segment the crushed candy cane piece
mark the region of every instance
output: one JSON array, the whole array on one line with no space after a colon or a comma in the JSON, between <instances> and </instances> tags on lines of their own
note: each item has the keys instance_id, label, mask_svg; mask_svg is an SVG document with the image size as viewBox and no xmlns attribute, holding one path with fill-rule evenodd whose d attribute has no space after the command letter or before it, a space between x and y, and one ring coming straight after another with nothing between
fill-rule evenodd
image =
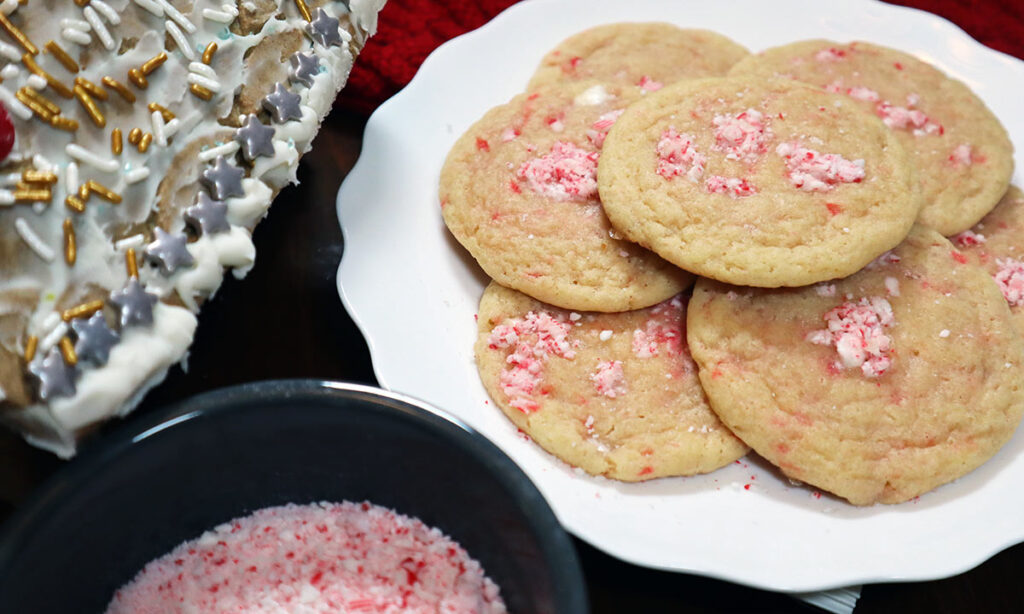
<instances>
[{"instance_id":1,"label":"crushed candy cane piece","mask_svg":"<svg viewBox=\"0 0 1024 614\"><path fill-rule=\"evenodd\" d=\"M876 104L875 112L890 129L899 130L910 130L915 136L932 135L940 135L944 133L943 127L922 111L912 108L918 101L917 97L912 94L908 98L908 107L893 105L887 101L881 101Z\"/></svg>"},{"instance_id":2,"label":"crushed candy cane piece","mask_svg":"<svg viewBox=\"0 0 1024 614\"><path fill-rule=\"evenodd\" d=\"M648 75L643 75L636 85L646 92L652 92L660 90L665 84L650 78Z\"/></svg>"},{"instance_id":3,"label":"crushed candy cane piece","mask_svg":"<svg viewBox=\"0 0 1024 614\"><path fill-rule=\"evenodd\" d=\"M841 183L859 183L865 178L864 163L862 159L851 161L838 154L823 154L787 141L777 146L775 152L784 158L787 169L787 174L793 187L807 191L828 191Z\"/></svg>"},{"instance_id":4,"label":"crushed candy cane piece","mask_svg":"<svg viewBox=\"0 0 1024 614\"><path fill-rule=\"evenodd\" d=\"M974 232L970 230L966 230L952 237L953 243L959 247L964 248L976 246L986 242L986 237L982 234Z\"/></svg>"},{"instance_id":5,"label":"crushed candy cane piece","mask_svg":"<svg viewBox=\"0 0 1024 614\"><path fill-rule=\"evenodd\" d=\"M683 320L683 299L677 296L654 307L643 328L634 330L632 342L632 351L637 358L650 358L658 355L662 345L670 356L682 352L683 336L682 326Z\"/></svg>"},{"instance_id":6,"label":"crushed candy cane piece","mask_svg":"<svg viewBox=\"0 0 1024 614\"><path fill-rule=\"evenodd\" d=\"M746 179L733 177L727 177L715 175L708 178L705 183L705 188L708 193L725 194L733 198L737 198L749 196L757 192L756 187L749 183Z\"/></svg>"},{"instance_id":7,"label":"crushed candy cane piece","mask_svg":"<svg viewBox=\"0 0 1024 614\"><path fill-rule=\"evenodd\" d=\"M557 200L588 200L597 196L597 180L596 176L599 153L585 150L572 143L562 141L558 141L552 147L549 153L523 163L516 174L536 193Z\"/></svg>"},{"instance_id":8,"label":"crushed candy cane piece","mask_svg":"<svg viewBox=\"0 0 1024 614\"><path fill-rule=\"evenodd\" d=\"M714 146L716 150L726 152L726 158L733 160L742 160L751 162L768 151L768 144L772 136L762 113L753 109L748 109L736 114L726 114L715 116L713 120L716 141Z\"/></svg>"},{"instance_id":9,"label":"crushed candy cane piece","mask_svg":"<svg viewBox=\"0 0 1024 614\"><path fill-rule=\"evenodd\" d=\"M600 149L602 147L608 132L625 109L618 109L604 113L595 120L591 127L586 133L588 140L596 147Z\"/></svg>"},{"instance_id":10,"label":"crushed candy cane piece","mask_svg":"<svg viewBox=\"0 0 1024 614\"><path fill-rule=\"evenodd\" d=\"M847 53L845 50L830 47L819 51L814 56L817 61L824 62L834 62L844 59Z\"/></svg>"},{"instance_id":11,"label":"crushed candy cane piece","mask_svg":"<svg viewBox=\"0 0 1024 614\"><path fill-rule=\"evenodd\" d=\"M687 134L681 134L671 127L662 132L656 150L658 155L657 174L667 179L682 175L695 182L702 176L706 163L706 157L697 150L694 144L694 136Z\"/></svg>"},{"instance_id":12,"label":"crushed candy cane piece","mask_svg":"<svg viewBox=\"0 0 1024 614\"><path fill-rule=\"evenodd\" d=\"M996 261L999 268L994 277L1008 303L1015 307L1024 305L1024 262L1013 258L1005 258Z\"/></svg>"},{"instance_id":13,"label":"crushed candy cane piece","mask_svg":"<svg viewBox=\"0 0 1024 614\"><path fill-rule=\"evenodd\" d=\"M626 394L627 390L623 368L621 361L616 360L614 361L603 361L598 363L596 371L590 375L590 380L593 382L598 393L610 398L614 398Z\"/></svg>"},{"instance_id":14,"label":"crushed candy cane piece","mask_svg":"<svg viewBox=\"0 0 1024 614\"><path fill-rule=\"evenodd\" d=\"M967 166L971 165L973 161L972 154L972 146L968 144L960 144L953 149L948 159L953 165Z\"/></svg>"},{"instance_id":15,"label":"crushed candy cane piece","mask_svg":"<svg viewBox=\"0 0 1024 614\"><path fill-rule=\"evenodd\" d=\"M896 323L891 305L884 297L861 298L858 302L847 301L827 312L823 317L827 325L826 329L814 331L807 335L806 340L816 344L834 346L840 358L840 366L847 368L859 367L865 377L877 377L885 373L892 365L893 339L884 331Z\"/></svg>"},{"instance_id":16,"label":"crushed candy cane piece","mask_svg":"<svg viewBox=\"0 0 1024 614\"><path fill-rule=\"evenodd\" d=\"M539 405L532 397L537 392L543 378L544 363L551 355L571 360L575 357L574 344L569 341L568 336L572 325L556 318L547 312L530 312L521 318L515 318L507 323L496 326L488 337L489 349L515 348L505 360L508 365L499 376L499 384L508 397L511 406L525 413L531 413L539 409Z\"/></svg>"}]
</instances>

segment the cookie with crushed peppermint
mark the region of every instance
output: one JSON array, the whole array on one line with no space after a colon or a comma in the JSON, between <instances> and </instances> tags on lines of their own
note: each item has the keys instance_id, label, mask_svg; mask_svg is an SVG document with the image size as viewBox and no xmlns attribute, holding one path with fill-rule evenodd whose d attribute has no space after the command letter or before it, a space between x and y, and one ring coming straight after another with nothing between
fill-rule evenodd
<instances>
[{"instance_id":1,"label":"cookie with crushed peppermint","mask_svg":"<svg viewBox=\"0 0 1024 614\"><path fill-rule=\"evenodd\" d=\"M704 388L716 413L737 435L789 477L833 493L857 505L904 502L970 472L996 453L1011 437L1024 411L1024 346L996 282L938 233L918 224L903 243L851 277L795 290L741 288L707 280L698 281L688 312L688 340Z\"/></svg>"},{"instance_id":2,"label":"cookie with crushed peppermint","mask_svg":"<svg viewBox=\"0 0 1024 614\"><path fill-rule=\"evenodd\" d=\"M482 382L493 400L509 419L548 452L589 473L627 482L710 472L743 456L748 448L727 430L709 408L686 344L684 326L687 296L679 295L650 308L615 314L567 311L550 306L492 282L481 299L475 355Z\"/></svg>"},{"instance_id":3,"label":"cookie with crushed peppermint","mask_svg":"<svg viewBox=\"0 0 1024 614\"><path fill-rule=\"evenodd\" d=\"M643 248L622 238L613 230L604 213L597 191L597 166L605 136L627 105L640 96L633 88L590 82L549 87L515 97L508 103L495 108L470 127L449 152L441 174L439 192L442 217L452 233L494 280L545 302L573 310L620 311L648 306L669 298L692 283L692 277Z\"/></svg>"},{"instance_id":4,"label":"cookie with crushed peppermint","mask_svg":"<svg viewBox=\"0 0 1024 614\"><path fill-rule=\"evenodd\" d=\"M545 55L530 81L528 90L547 84L592 79L617 83L644 91L654 91L679 80L725 75L733 65L750 54L745 48L721 34L701 29L684 29L668 23L617 23L598 26L578 33L559 43L557 47Z\"/></svg>"},{"instance_id":5,"label":"cookie with crushed peppermint","mask_svg":"<svg viewBox=\"0 0 1024 614\"><path fill-rule=\"evenodd\" d=\"M935 67L907 53L860 41L844 44L823 40L814 40L794 43L766 50L744 59L733 68L729 75L757 78L792 78L846 96L877 116L890 128L908 152L916 168L925 204L920 213L919 222L949 236L968 229L994 207L1007 188L1013 172L1013 146L1005 129L998 119L964 83L948 76Z\"/></svg>"},{"instance_id":6,"label":"cookie with crushed peppermint","mask_svg":"<svg viewBox=\"0 0 1024 614\"><path fill-rule=\"evenodd\" d=\"M912 225L920 203L910 161L892 133L880 121L847 99L794 81L729 78L712 78L680 82L651 94L627 109L608 133L598 171L599 192L609 219L618 231L688 271L729 283L764 287L799 286L852 274L883 252L900 243Z\"/></svg>"},{"instance_id":7,"label":"cookie with crushed peppermint","mask_svg":"<svg viewBox=\"0 0 1024 614\"><path fill-rule=\"evenodd\" d=\"M994 209L972 228L950 238L968 260L986 270L993 277L1008 303L1018 331L1024 334L1024 192L1012 185Z\"/></svg>"},{"instance_id":8,"label":"cookie with crushed peppermint","mask_svg":"<svg viewBox=\"0 0 1024 614\"><path fill-rule=\"evenodd\" d=\"M187 354L201 304L216 292L227 268L240 278L254 265L255 251L250 233L279 190L295 180L296 169L368 37L374 32L382 0L360 2L268 0L238 3L209 0L173 4L164 0L90 0L85 2L7 3L0 26L0 102L10 121L0 117L0 210L0 421L14 427L30 442L66 456L74 453L78 437L106 418L126 413Z\"/></svg>"}]
</instances>

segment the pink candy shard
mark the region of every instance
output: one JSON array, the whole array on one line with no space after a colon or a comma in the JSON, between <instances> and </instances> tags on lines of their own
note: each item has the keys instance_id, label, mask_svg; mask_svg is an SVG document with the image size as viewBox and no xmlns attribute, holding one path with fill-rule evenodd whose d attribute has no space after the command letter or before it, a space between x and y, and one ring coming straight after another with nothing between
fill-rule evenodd
<instances>
[{"instance_id":1,"label":"pink candy shard","mask_svg":"<svg viewBox=\"0 0 1024 614\"><path fill-rule=\"evenodd\" d=\"M625 109L619 109L604 113L592 124L590 129L586 133L588 139L593 145L599 149L602 147L608 132Z\"/></svg>"},{"instance_id":2,"label":"pink candy shard","mask_svg":"<svg viewBox=\"0 0 1024 614\"><path fill-rule=\"evenodd\" d=\"M617 361L603 361L598 363L596 371L590 375L590 379L594 383L596 391L600 394L610 398L615 398L626 394L627 388L621 360Z\"/></svg>"},{"instance_id":3,"label":"pink candy shard","mask_svg":"<svg viewBox=\"0 0 1024 614\"><path fill-rule=\"evenodd\" d=\"M570 359L575 358L574 344L569 341L568 336L572 325L557 319L548 312L531 312L522 318L517 318L495 327L488 338L489 348L498 349L514 348L505 360L508 365L499 376L499 384L509 400L509 405L527 414L540 410L534 397L540 390L545 362L552 356Z\"/></svg>"},{"instance_id":4,"label":"pink candy shard","mask_svg":"<svg viewBox=\"0 0 1024 614\"><path fill-rule=\"evenodd\" d=\"M284 612L319 614L342 612L434 614L502 614L507 612L496 585L484 575L482 568L457 543L421 522L376 505L348 503L274 506L221 525L148 564L131 583L119 590L106 610L108 614L162 614L173 612L270 614Z\"/></svg>"},{"instance_id":5,"label":"pink candy shard","mask_svg":"<svg viewBox=\"0 0 1024 614\"><path fill-rule=\"evenodd\" d=\"M772 137L762 113L753 109L748 109L737 114L725 114L714 117L715 135L716 141L714 146L716 150L726 152L726 158L733 160L741 160L752 162L768 151L768 144Z\"/></svg>"},{"instance_id":6,"label":"pink candy shard","mask_svg":"<svg viewBox=\"0 0 1024 614\"><path fill-rule=\"evenodd\" d=\"M828 328L811 332L806 339L815 344L834 346L840 358L838 365L845 368L859 367L865 377L877 377L885 373L892 365L893 340L884 330L894 325L895 320L891 305L885 298L879 297L861 298L858 302L847 301L827 312L823 317Z\"/></svg>"},{"instance_id":7,"label":"pink candy shard","mask_svg":"<svg viewBox=\"0 0 1024 614\"><path fill-rule=\"evenodd\" d=\"M996 261L999 268L994 277L1008 303L1015 307L1024 305L1024 262L1013 258L1005 258Z\"/></svg>"},{"instance_id":8,"label":"pink candy shard","mask_svg":"<svg viewBox=\"0 0 1024 614\"><path fill-rule=\"evenodd\" d=\"M636 85L646 92L652 92L660 90L665 84L650 78L649 76L643 75Z\"/></svg>"},{"instance_id":9,"label":"pink candy shard","mask_svg":"<svg viewBox=\"0 0 1024 614\"><path fill-rule=\"evenodd\" d=\"M676 354L682 351L683 337L682 326L683 298L676 296L655 306L645 324L643 329L634 330L632 342L632 352L639 358L650 358L658 355L662 347L670 354Z\"/></svg>"},{"instance_id":10,"label":"pink candy shard","mask_svg":"<svg viewBox=\"0 0 1024 614\"><path fill-rule=\"evenodd\" d=\"M952 242L959 247L964 248L972 247L986 243L986 237L982 234L973 232L969 229L958 234L951 238Z\"/></svg>"},{"instance_id":11,"label":"pink candy shard","mask_svg":"<svg viewBox=\"0 0 1024 614\"><path fill-rule=\"evenodd\" d=\"M841 183L859 183L865 178L864 160L850 161L838 154L823 154L790 142L776 146L776 153L784 158L787 170L787 176L794 187L807 191L829 191Z\"/></svg>"},{"instance_id":12,"label":"pink candy shard","mask_svg":"<svg viewBox=\"0 0 1024 614\"><path fill-rule=\"evenodd\" d=\"M525 181L533 192L558 201L573 200L588 200L597 197L597 179L596 175L599 153L587 151L570 142L558 141L552 147L549 153L523 163L518 170L517 177Z\"/></svg>"},{"instance_id":13,"label":"pink candy shard","mask_svg":"<svg viewBox=\"0 0 1024 614\"><path fill-rule=\"evenodd\" d=\"M682 175L695 182L700 178L704 171L706 163L706 157L698 152L694 144L694 136L687 134L680 134L672 126L663 131L656 148L658 156L657 174L667 179Z\"/></svg>"},{"instance_id":14,"label":"pink candy shard","mask_svg":"<svg viewBox=\"0 0 1024 614\"><path fill-rule=\"evenodd\" d=\"M912 93L908 98L906 107L893 105L887 101L881 101L876 104L875 112L889 128L896 130L909 130L916 136L943 134L944 130L941 125L933 120L923 112L913 108L918 101L918 97Z\"/></svg>"},{"instance_id":15,"label":"pink candy shard","mask_svg":"<svg viewBox=\"0 0 1024 614\"><path fill-rule=\"evenodd\" d=\"M955 165L962 166L969 166L973 163L972 148L970 144L960 144L953 149L949 157L949 161Z\"/></svg>"},{"instance_id":16,"label":"pink candy shard","mask_svg":"<svg viewBox=\"0 0 1024 614\"><path fill-rule=\"evenodd\" d=\"M705 188L708 193L725 194L733 198L737 198L749 196L757 192L757 188L744 179L738 178L715 175L708 178L705 183Z\"/></svg>"},{"instance_id":17,"label":"pink candy shard","mask_svg":"<svg viewBox=\"0 0 1024 614\"><path fill-rule=\"evenodd\" d=\"M815 54L815 60L822 62L834 62L844 59L847 53L845 50L838 49L833 47L821 50Z\"/></svg>"}]
</instances>

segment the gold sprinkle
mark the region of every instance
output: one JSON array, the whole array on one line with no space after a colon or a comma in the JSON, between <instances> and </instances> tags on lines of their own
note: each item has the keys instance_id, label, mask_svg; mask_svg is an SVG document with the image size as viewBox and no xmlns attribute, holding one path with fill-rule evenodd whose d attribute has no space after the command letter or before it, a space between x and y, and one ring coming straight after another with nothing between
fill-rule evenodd
<instances>
[{"instance_id":1,"label":"gold sprinkle","mask_svg":"<svg viewBox=\"0 0 1024 614\"><path fill-rule=\"evenodd\" d=\"M133 68L128 71L128 76L129 80L139 88L142 89L146 89L148 86L148 82L141 72L137 68Z\"/></svg>"},{"instance_id":2,"label":"gold sprinkle","mask_svg":"<svg viewBox=\"0 0 1024 614\"><path fill-rule=\"evenodd\" d=\"M89 186L86 184L81 184L78 189L78 197L81 201L86 202L89 198L91 194Z\"/></svg>"},{"instance_id":3,"label":"gold sprinkle","mask_svg":"<svg viewBox=\"0 0 1024 614\"><path fill-rule=\"evenodd\" d=\"M111 134L111 150L114 155L119 155L123 152L123 148L122 131L118 128L114 128Z\"/></svg>"},{"instance_id":4,"label":"gold sprinkle","mask_svg":"<svg viewBox=\"0 0 1024 614\"><path fill-rule=\"evenodd\" d=\"M45 50L52 54L70 73L77 73L81 70L78 64L55 40L49 40L44 46Z\"/></svg>"},{"instance_id":5,"label":"gold sprinkle","mask_svg":"<svg viewBox=\"0 0 1024 614\"><path fill-rule=\"evenodd\" d=\"M58 115L51 118L50 121L51 126L63 130L73 132L77 130L79 125L77 120Z\"/></svg>"},{"instance_id":6,"label":"gold sprinkle","mask_svg":"<svg viewBox=\"0 0 1024 614\"><path fill-rule=\"evenodd\" d=\"M17 99L32 111L36 115L45 121L50 121L61 109L45 98L40 99L35 96L39 93L26 86L18 90L15 95Z\"/></svg>"},{"instance_id":7,"label":"gold sprinkle","mask_svg":"<svg viewBox=\"0 0 1024 614\"><path fill-rule=\"evenodd\" d=\"M146 153L149 147L153 140L153 135L148 132L144 133L137 146L139 153Z\"/></svg>"},{"instance_id":8,"label":"gold sprinkle","mask_svg":"<svg viewBox=\"0 0 1024 614\"><path fill-rule=\"evenodd\" d=\"M89 317L101 310L104 306L104 300L100 299L96 299L76 306L63 311L61 317L63 321L68 322L76 318Z\"/></svg>"},{"instance_id":9,"label":"gold sprinkle","mask_svg":"<svg viewBox=\"0 0 1024 614\"><path fill-rule=\"evenodd\" d=\"M165 122L169 122L177 116L174 113L165 107L155 102L151 102L147 105L147 109L152 113L157 111L160 112Z\"/></svg>"},{"instance_id":10,"label":"gold sprinkle","mask_svg":"<svg viewBox=\"0 0 1024 614\"><path fill-rule=\"evenodd\" d=\"M191 84L189 88L192 94L206 101L211 100L213 96L213 92L206 88L197 84Z\"/></svg>"},{"instance_id":11,"label":"gold sprinkle","mask_svg":"<svg viewBox=\"0 0 1024 614\"><path fill-rule=\"evenodd\" d=\"M0 13L0 28L17 41L22 48L28 53L34 55L38 55L39 51L24 33L11 22L7 15Z\"/></svg>"},{"instance_id":12,"label":"gold sprinkle","mask_svg":"<svg viewBox=\"0 0 1024 614\"><path fill-rule=\"evenodd\" d=\"M135 94L124 84L108 76L104 76L101 80L101 83L108 88L113 90L121 96L125 100L130 103L134 103L136 100Z\"/></svg>"},{"instance_id":13,"label":"gold sprinkle","mask_svg":"<svg viewBox=\"0 0 1024 614\"><path fill-rule=\"evenodd\" d=\"M205 48L201 58L203 63L207 65L211 64L213 56L216 52L218 50L218 46L216 42L211 41Z\"/></svg>"},{"instance_id":14,"label":"gold sprinkle","mask_svg":"<svg viewBox=\"0 0 1024 614\"><path fill-rule=\"evenodd\" d=\"M41 171L34 169L27 169L21 175L22 181L28 184L53 184L57 182L58 178L55 172Z\"/></svg>"},{"instance_id":15,"label":"gold sprinkle","mask_svg":"<svg viewBox=\"0 0 1024 614\"><path fill-rule=\"evenodd\" d=\"M129 278L138 278L138 265L134 248L128 248L125 253L126 270Z\"/></svg>"},{"instance_id":16,"label":"gold sprinkle","mask_svg":"<svg viewBox=\"0 0 1024 614\"><path fill-rule=\"evenodd\" d=\"M15 202L23 203L28 202L45 202L50 201L52 197L50 189L37 188L39 189L17 189L13 191L13 195Z\"/></svg>"},{"instance_id":17,"label":"gold sprinkle","mask_svg":"<svg viewBox=\"0 0 1024 614\"><path fill-rule=\"evenodd\" d=\"M84 90L91 96L100 100L106 101L108 98L107 92L99 86L87 79L80 77L76 77L74 81L75 86L81 87Z\"/></svg>"},{"instance_id":18,"label":"gold sprinkle","mask_svg":"<svg viewBox=\"0 0 1024 614\"><path fill-rule=\"evenodd\" d=\"M131 129L128 136L128 140L130 144L137 146L142 137L142 132L140 128L136 127Z\"/></svg>"},{"instance_id":19,"label":"gold sprinkle","mask_svg":"<svg viewBox=\"0 0 1024 614\"><path fill-rule=\"evenodd\" d=\"M35 356L38 344L38 337L34 335L30 335L27 340L24 353L24 359L26 363L31 362Z\"/></svg>"},{"instance_id":20,"label":"gold sprinkle","mask_svg":"<svg viewBox=\"0 0 1024 614\"><path fill-rule=\"evenodd\" d=\"M77 252L76 237L71 218L65 218L63 224L64 238L65 260L68 266L73 266L76 260ZM66 322L70 319L66 316L70 310L64 312L64 318Z\"/></svg>"},{"instance_id":21,"label":"gold sprinkle","mask_svg":"<svg viewBox=\"0 0 1024 614\"><path fill-rule=\"evenodd\" d=\"M312 22L312 16L309 8L305 1L306 0L295 0L295 3L302 17L308 22Z\"/></svg>"},{"instance_id":22,"label":"gold sprinkle","mask_svg":"<svg viewBox=\"0 0 1024 614\"><path fill-rule=\"evenodd\" d=\"M164 63L168 59L168 55L166 52L162 52L157 55L144 62L140 67L141 73L148 76L150 74Z\"/></svg>"},{"instance_id":23,"label":"gold sprinkle","mask_svg":"<svg viewBox=\"0 0 1024 614\"><path fill-rule=\"evenodd\" d=\"M75 195L68 195L65 200L65 204L67 208L76 213L84 213L86 207L84 202Z\"/></svg>"},{"instance_id":24,"label":"gold sprinkle","mask_svg":"<svg viewBox=\"0 0 1024 614\"><path fill-rule=\"evenodd\" d=\"M60 350L66 363L70 366L75 366L77 363L77 356L75 353L73 344L68 336L61 337L59 344Z\"/></svg>"},{"instance_id":25,"label":"gold sprinkle","mask_svg":"<svg viewBox=\"0 0 1024 614\"><path fill-rule=\"evenodd\" d=\"M82 7L88 6L90 4L91 0L74 0L74 2L77 6Z\"/></svg>"},{"instance_id":26,"label":"gold sprinkle","mask_svg":"<svg viewBox=\"0 0 1024 614\"><path fill-rule=\"evenodd\" d=\"M74 96L73 92L67 86L44 70L36 63L32 54L27 53L22 56L22 62L29 71L45 79L49 87L55 91L59 95L65 98L69 99Z\"/></svg>"},{"instance_id":27,"label":"gold sprinkle","mask_svg":"<svg viewBox=\"0 0 1024 614\"><path fill-rule=\"evenodd\" d=\"M122 198L120 195L94 180L88 180L83 187L88 189L93 194L95 194L107 201L113 204L118 204L122 202Z\"/></svg>"},{"instance_id":28,"label":"gold sprinkle","mask_svg":"<svg viewBox=\"0 0 1024 614\"><path fill-rule=\"evenodd\" d=\"M103 128L106 124L105 118L97 106L95 102L84 88L76 84L74 88L74 94L77 100L86 111L93 123L98 127Z\"/></svg>"}]
</instances>

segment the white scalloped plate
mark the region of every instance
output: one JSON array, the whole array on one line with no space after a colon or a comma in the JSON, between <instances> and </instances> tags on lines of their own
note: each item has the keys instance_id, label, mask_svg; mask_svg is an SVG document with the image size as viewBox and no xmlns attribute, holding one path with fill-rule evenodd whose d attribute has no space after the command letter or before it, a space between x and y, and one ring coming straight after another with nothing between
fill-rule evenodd
<instances>
[{"instance_id":1,"label":"white scalloped plate","mask_svg":"<svg viewBox=\"0 0 1024 614\"><path fill-rule=\"evenodd\" d=\"M367 124L362 155L339 192L338 205L346 246L337 281L343 302L367 338L380 385L438 405L478 429L505 451L533 478L569 531L614 556L648 567L696 573L775 590L806 591L865 582L933 579L963 572L1024 537L1024 434L1019 433L994 459L972 474L909 503L863 509L788 483L761 461L748 459L707 476L625 484L580 475L524 439L488 400L473 365L474 313L487 278L446 232L439 211L437 188L439 171L450 145L484 112L518 94L545 52L567 36L590 26L608 22L661 20L718 31L755 50L807 38L860 39L900 48L929 61L969 84L1000 117L1017 143L1024 143L1024 116L1018 110L1024 88L1024 63L980 45L951 23L927 13L870 1L820 2L802 0L710 2L642 0L532 0L513 7L482 28L444 44L430 56L409 85L375 112Z\"/></svg>"}]
</instances>

